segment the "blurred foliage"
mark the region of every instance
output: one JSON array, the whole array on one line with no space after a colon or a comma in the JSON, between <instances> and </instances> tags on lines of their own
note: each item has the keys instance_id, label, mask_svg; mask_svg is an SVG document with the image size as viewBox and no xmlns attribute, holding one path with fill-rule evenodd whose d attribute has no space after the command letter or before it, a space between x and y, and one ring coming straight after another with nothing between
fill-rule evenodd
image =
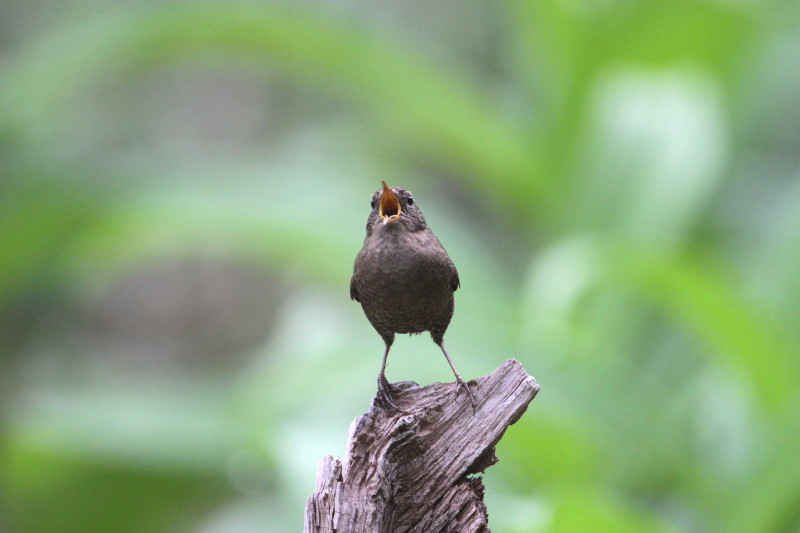
<instances>
[{"instance_id":1,"label":"blurred foliage","mask_svg":"<svg viewBox=\"0 0 800 533\"><path fill-rule=\"evenodd\" d=\"M800 12L794 3L714 1L567 1L327 3L146 3L137 7L79 2L14 2L5 3L0 20L0 380L0 531L27 533L106 531L297 532L322 453L342 453L348 424L370 400L383 344L346 293L353 259L361 244L369 197L382 180L411 189L459 268L462 284L447 341L463 376L488 374L506 357L518 357L543 387L538 398L497 447L501 462L486 473L491 528L496 532L645 531L791 532L800 528L799 354L800 278ZM450 371L425 336L396 342L388 371L391 380L447 381Z\"/></svg>"}]
</instances>

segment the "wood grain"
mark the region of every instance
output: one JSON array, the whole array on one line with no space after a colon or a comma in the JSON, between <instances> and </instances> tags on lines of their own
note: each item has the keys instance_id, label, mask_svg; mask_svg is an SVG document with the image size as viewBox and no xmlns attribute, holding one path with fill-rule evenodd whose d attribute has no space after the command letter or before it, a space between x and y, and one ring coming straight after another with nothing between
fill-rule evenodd
<instances>
[{"instance_id":1,"label":"wood grain","mask_svg":"<svg viewBox=\"0 0 800 533\"><path fill-rule=\"evenodd\" d=\"M526 373L518 361L511 358L490 374L469 382L477 402L474 412L464 393L456 397L455 383L437 383L422 387L412 382L392 383L392 395L402 412L385 412L374 398L367 414L357 417L351 424L346 457L342 460L326 454L319 463L315 488L305 507L305 533L323 533L488 532L487 514L483 499L483 484L478 474L496 462L495 447L508 427L520 418L539 389L535 379Z\"/></svg>"}]
</instances>

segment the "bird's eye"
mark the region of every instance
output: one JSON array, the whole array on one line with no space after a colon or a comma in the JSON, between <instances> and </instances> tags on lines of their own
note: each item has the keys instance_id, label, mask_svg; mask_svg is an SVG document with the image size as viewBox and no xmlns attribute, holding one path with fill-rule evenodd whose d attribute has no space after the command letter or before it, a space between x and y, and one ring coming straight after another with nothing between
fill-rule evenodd
<instances>
[{"instance_id":1,"label":"bird's eye","mask_svg":"<svg viewBox=\"0 0 800 533\"><path fill-rule=\"evenodd\" d=\"M407 205L409 205L409 206L414 204L414 200L413 197L409 196L407 199Z\"/></svg>"},{"instance_id":2,"label":"bird's eye","mask_svg":"<svg viewBox=\"0 0 800 533\"><path fill-rule=\"evenodd\" d=\"M377 200L373 198L371 201L371 208L374 209L376 208L377 204Z\"/></svg>"}]
</instances>

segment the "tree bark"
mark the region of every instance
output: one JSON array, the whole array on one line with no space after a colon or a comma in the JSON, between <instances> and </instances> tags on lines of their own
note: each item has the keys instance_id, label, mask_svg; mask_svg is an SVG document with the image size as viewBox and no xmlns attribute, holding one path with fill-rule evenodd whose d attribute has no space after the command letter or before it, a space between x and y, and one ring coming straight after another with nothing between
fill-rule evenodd
<instances>
[{"instance_id":1,"label":"tree bark","mask_svg":"<svg viewBox=\"0 0 800 533\"><path fill-rule=\"evenodd\" d=\"M358 417L351 423L345 461L326 454L319 463L314 494L306 501L304 533L485 533L489 531L481 478L475 475L497 462L494 449L508 426L519 419L539 389L535 379L526 373L518 361L510 358L491 374L468 382L477 401L474 411L464 391L456 397L456 383L436 383L421 387L412 381L391 384L393 397L402 412L387 412L375 397L367 414Z\"/></svg>"}]
</instances>

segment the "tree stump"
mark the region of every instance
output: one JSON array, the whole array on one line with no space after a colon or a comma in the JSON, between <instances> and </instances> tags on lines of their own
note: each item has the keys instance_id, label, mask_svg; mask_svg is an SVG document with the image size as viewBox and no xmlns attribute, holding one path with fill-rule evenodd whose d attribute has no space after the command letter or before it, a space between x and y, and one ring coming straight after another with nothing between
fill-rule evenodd
<instances>
[{"instance_id":1,"label":"tree stump","mask_svg":"<svg viewBox=\"0 0 800 533\"><path fill-rule=\"evenodd\" d=\"M394 399L402 412L386 412L374 398L369 411L351 422L345 461L326 454L319 463L315 491L306 503L304 533L478 533L489 532L481 478L475 475L498 461L494 448L508 427L519 419L540 388L535 380L526 373L518 361L511 358L490 374L469 382L476 399L475 411L463 391L456 397L456 383L436 383L421 387L412 381L391 384Z\"/></svg>"}]
</instances>

